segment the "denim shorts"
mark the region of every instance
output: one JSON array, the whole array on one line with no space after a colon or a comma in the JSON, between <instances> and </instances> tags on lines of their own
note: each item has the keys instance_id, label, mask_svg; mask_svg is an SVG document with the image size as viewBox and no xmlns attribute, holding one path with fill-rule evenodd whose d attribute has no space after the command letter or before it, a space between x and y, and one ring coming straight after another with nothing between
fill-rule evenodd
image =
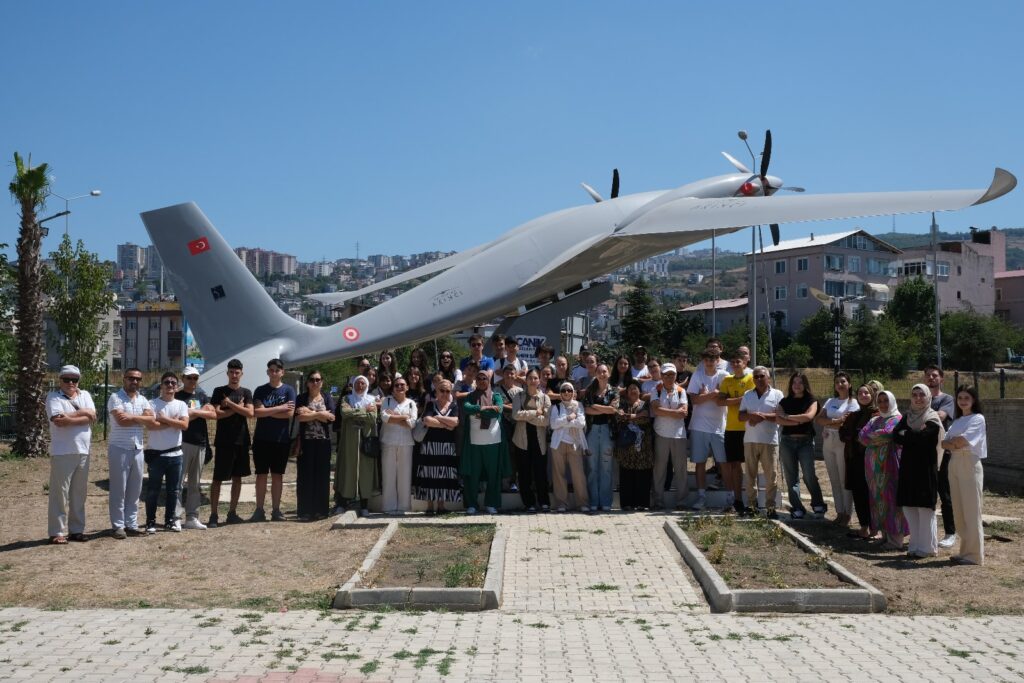
<instances>
[{"instance_id":1,"label":"denim shorts","mask_svg":"<svg viewBox=\"0 0 1024 683\"><path fill-rule=\"evenodd\" d=\"M706 462L710 451L713 455L716 462L726 462L725 439L724 434L718 434L691 430L689 439L690 443L690 458L691 462L698 464Z\"/></svg>"}]
</instances>

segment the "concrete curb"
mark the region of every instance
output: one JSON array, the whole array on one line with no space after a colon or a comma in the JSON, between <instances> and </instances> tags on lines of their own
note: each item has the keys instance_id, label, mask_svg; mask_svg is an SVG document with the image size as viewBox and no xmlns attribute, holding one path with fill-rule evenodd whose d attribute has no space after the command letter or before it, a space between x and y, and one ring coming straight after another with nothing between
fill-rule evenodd
<instances>
[{"instance_id":1,"label":"concrete curb","mask_svg":"<svg viewBox=\"0 0 1024 683\"><path fill-rule=\"evenodd\" d=\"M881 592L827 557L822 550L785 525L775 521L787 536L805 551L825 559L830 570L843 581L858 587L847 589L730 589L712 565L678 525L677 520L666 520L664 528L697 579L704 591L712 611L716 613L731 612L871 613L885 611L885 597Z\"/></svg>"},{"instance_id":2,"label":"concrete curb","mask_svg":"<svg viewBox=\"0 0 1024 683\"><path fill-rule=\"evenodd\" d=\"M498 608L502 601L503 579L507 538L507 529L496 528L492 540L489 559L483 588L446 588L428 587L418 588L400 587L378 588L360 588L363 577L369 574L399 526L399 520L389 522L378 541L370 551L362 564L348 581L336 591L333 607L338 609L368 607L386 605L408 608L433 609L442 608L461 611L478 611ZM436 526L455 526L437 522Z\"/></svg>"},{"instance_id":3,"label":"concrete curb","mask_svg":"<svg viewBox=\"0 0 1024 683\"><path fill-rule=\"evenodd\" d=\"M358 518L357 512L350 510L339 515L332 521L331 530L341 529L356 522Z\"/></svg>"}]
</instances>

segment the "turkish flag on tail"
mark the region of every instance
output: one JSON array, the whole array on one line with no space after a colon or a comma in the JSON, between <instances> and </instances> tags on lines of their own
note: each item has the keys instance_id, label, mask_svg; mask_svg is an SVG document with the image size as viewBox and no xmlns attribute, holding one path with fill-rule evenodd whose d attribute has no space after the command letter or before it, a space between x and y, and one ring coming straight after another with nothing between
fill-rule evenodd
<instances>
[{"instance_id":1,"label":"turkish flag on tail","mask_svg":"<svg viewBox=\"0 0 1024 683\"><path fill-rule=\"evenodd\" d=\"M210 245L207 237L203 236L188 243L188 248L191 255L197 255L210 249Z\"/></svg>"}]
</instances>

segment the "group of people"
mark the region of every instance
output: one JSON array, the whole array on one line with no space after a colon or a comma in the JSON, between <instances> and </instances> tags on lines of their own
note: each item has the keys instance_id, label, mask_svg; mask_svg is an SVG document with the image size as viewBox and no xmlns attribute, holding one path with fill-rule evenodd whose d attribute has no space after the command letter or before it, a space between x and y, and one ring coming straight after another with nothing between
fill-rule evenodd
<instances>
[{"instance_id":1,"label":"group of people","mask_svg":"<svg viewBox=\"0 0 1024 683\"><path fill-rule=\"evenodd\" d=\"M900 549L909 535L909 555L924 558L960 542L956 563L983 563L981 519L982 461L986 456L985 423L975 388L959 387L955 399L942 391L943 370L926 367L923 383L913 386L907 415L900 415L894 395L874 380L854 389L849 374L836 373L833 395L820 406L804 373L791 374L785 394L772 386L771 372L763 366L749 368L749 350L742 346L723 357L721 341L710 338L691 372L684 352L663 363L640 347L606 365L584 347L574 368L550 347L539 348L532 368L519 356L515 337L492 338L493 356L483 355L484 339L476 334L469 339L470 355L458 362L450 351L442 351L432 372L424 349L415 349L402 373L390 351L380 353L376 367L365 357L337 400L325 392L322 372L309 372L302 394L283 382L284 364L277 358L267 362L268 381L253 392L241 386L242 363L228 362L228 382L208 398L198 388L195 368L162 376L160 398L149 401L138 392L143 373L133 368L124 373L124 387L109 399L110 521L114 538L155 532L159 492L166 492L165 529L216 527L222 482L232 482L226 524L242 522L236 511L242 478L251 474L249 450L256 476L256 509L249 521L264 522L268 474L271 487L271 520L280 521L283 477L290 457L296 457L298 519L321 519L330 513L332 432L338 433L333 495L335 512L350 508L367 515L370 499L379 496L385 513L410 511L413 499L425 501L428 516L461 504L468 514L499 512L504 481L518 494L526 511L611 511L616 467L621 509L666 508L665 492L674 489L676 505L705 510L709 459L726 491L727 509L743 516L776 516L776 461L781 464L792 518L823 517L827 508L814 467L815 425L820 428L838 525L848 526L855 511L860 529L849 534ZM78 389L79 370L67 365L60 372L61 388L47 398L54 452L50 491L50 536L53 543L84 539L84 491L88 468L89 430L97 415L88 393ZM217 420L210 516L205 525L199 519L199 477L209 452L207 420ZM149 467L145 530L139 528L137 514L144 465ZM941 498L945 538L938 541L935 504ZM690 497L687 459L694 464L697 491ZM810 513L799 496L801 479L810 496Z\"/></svg>"}]
</instances>

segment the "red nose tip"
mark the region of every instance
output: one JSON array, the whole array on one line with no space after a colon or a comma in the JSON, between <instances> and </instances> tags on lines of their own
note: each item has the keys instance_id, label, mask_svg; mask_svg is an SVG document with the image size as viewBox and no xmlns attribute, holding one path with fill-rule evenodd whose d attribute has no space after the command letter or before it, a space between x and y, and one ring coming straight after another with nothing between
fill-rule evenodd
<instances>
[{"instance_id":1,"label":"red nose tip","mask_svg":"<svg viewBox=\"0 0 1024 683\"><path fill-rule=\"evenodd\" d=\"M743 195L747 196L751 196L755 194L757 188L754 184L748 181L741 186L740 191Z\"/></svg>"}]
</instances>

